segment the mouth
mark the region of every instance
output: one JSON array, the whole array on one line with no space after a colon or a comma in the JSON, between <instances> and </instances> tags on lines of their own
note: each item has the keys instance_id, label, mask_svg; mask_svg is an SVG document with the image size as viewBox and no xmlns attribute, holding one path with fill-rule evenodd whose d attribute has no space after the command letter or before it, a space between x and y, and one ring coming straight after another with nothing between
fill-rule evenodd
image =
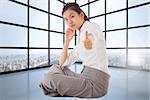
<instances>
[{"instance_id":1,"label":"mouth","mask_svg":"<svg viewBox=\"0 0 150 100\"><path fill-rule=\"evenodd\" d=\"M75 24L71 25L70 27L74 28L75 26Z\"/></svg>"}]
</instances>

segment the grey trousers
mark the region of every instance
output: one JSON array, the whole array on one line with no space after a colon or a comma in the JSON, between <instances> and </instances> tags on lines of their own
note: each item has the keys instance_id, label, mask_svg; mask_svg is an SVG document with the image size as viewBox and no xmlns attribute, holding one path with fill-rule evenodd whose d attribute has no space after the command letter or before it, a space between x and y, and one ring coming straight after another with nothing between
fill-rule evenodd
<instances>
[{"instance_id":1,"label":"grey trousers","mask_svg":"<svg viewBox=\"0 0 150 100\"><path fill-rule=\"evenodd\" d=\"M45 95L54 96L64 96L81 97L86 98L99 97L103 96L107 93L109 81L109 78L110 76L104 72L100 71L99 70L88 67L85 66L81 74L76 74L78 73L73 72L67 67L66 67L62 70L59 65L54 65L49 68L49 71L44 77L40 84L40 86L42 89Z\"/></svg>"}]
</instances>

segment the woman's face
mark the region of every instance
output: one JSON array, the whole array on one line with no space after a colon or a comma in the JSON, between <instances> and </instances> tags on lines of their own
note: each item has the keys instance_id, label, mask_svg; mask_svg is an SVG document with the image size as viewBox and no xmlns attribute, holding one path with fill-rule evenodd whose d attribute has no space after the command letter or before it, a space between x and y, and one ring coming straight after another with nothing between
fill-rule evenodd
<instances>
[{"instance_id":1,"label":"woman's face","mask_svg":"<svg viewBox=\"0 0 150 100\"><path fill-rule=\"evenodd\" d=\"M84 21L84 14L82 13L78 14L76 11L72 10L68 9L70 10L66 10L63 14L63 18L64 17L66 23L70 29L75 30L79 30Z\"/></svg>"}]
</instances>

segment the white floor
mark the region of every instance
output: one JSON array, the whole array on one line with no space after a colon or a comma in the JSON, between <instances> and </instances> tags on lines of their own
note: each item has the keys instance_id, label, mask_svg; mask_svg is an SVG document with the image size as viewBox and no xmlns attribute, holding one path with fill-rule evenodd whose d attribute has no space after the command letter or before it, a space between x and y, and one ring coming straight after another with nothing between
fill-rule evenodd
<instances>
[{"instance_id":1,"label":"white floor","mask_svg":"<svg viewBox=\"0 0 150 100\"><path fill-rule=\"evenodd\" d=\"M110 67L110 73L111 75L109 87L109 91L107 95L103 97L99 98L86 99L86 98L66 97L50 97L43 95L43 94L38 85L40 81L44 74L45 73L47 72L48 68L39 69L15 73L4 75L0 75L0 100L150 100L150 72L141 71L122 69L118 68L114 68ZM82 69L79 64L75 65L76 66L71 67L71 69L79 73Z\"/></svg>"}]
</instances>

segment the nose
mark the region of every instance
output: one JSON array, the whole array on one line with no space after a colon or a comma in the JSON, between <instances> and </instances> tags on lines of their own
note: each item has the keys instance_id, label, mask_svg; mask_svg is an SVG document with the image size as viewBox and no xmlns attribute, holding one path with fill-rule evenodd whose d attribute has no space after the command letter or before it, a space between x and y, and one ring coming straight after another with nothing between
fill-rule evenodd
<instances>
[{"instance_id":1,"label":"nose","mask_svg":"<svg viewBox=\"0 0 150 100\"><path fill-rule=\"evenodd\" d=\"M68 21L69 26L70 25L74 22L70 19Z\"/></svg>"}]
</instances>

